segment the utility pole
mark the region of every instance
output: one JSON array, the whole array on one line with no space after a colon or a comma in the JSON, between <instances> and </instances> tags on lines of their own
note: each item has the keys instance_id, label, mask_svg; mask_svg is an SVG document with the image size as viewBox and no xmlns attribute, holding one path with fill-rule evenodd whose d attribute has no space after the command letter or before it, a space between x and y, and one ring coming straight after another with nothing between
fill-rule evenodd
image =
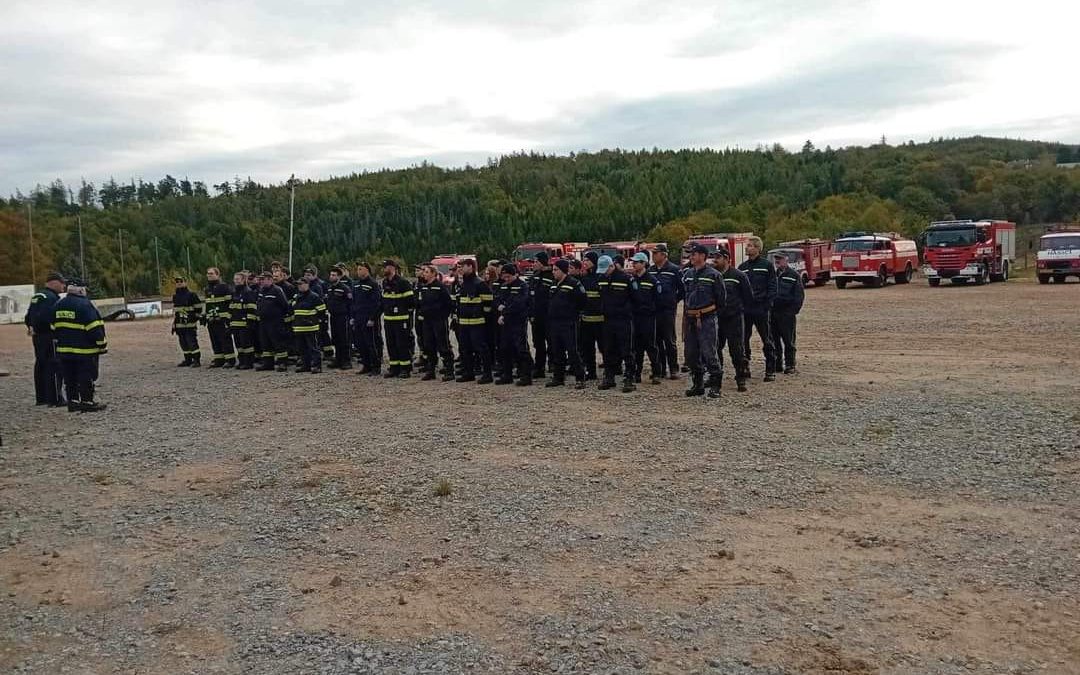
<instances>
[{"instance_id":1,"label":"utility pole","mask_svg":"<svg viewBox=\"0 0 1080 675\"><path fill-rule=\"evenodd\" d=\"M77 215L78 232L80 265L82 281L88 284L88 280L86 276L85 260L84 255L84 245L81 221L81 214Z\"/></svg>"},{"instance_id":2,"label":"utility pole","mask_svg":"<svg viewBox=\"0 0 1080 675\"><path fill-rule=\"evenodd\" d=\"M286 184L290 187L290 210L289 233L289 243L288 266L290 274L293 269L294 214L295 200L295 191L296 183L295 174L292 174Z\"/></svg>"},{"instance_id":3,"label":"utility pole","mask_svg":"<svg viewBox=\"0 0 1080 675\"><path fill-rule=\"evenodd\" d=\"M160 272L160 265L158 243L158 237L154 236L155 258L156 270L158 281L158 288L159 296L162 292L162 280Z\"/></svg>"},{"instance_id":4,"label":"utility pole","mask_svg":"<svg viewBox=\"0 0 1080 675\"><path fill-rule=\"evenodd\" d=\"M32 278L31 283L37 285L36 262L34 248L34 242L32 222L32 204L28 202L27 206L28 212L29 242L30 253L32 273Z\"/></svg>"},{"instance_id":5,"label":"utility pole","mask_svg":"<svg viewBox=\"0 0 1080 675\"><path fill-rule=\"evenodd\" d=\"M126 272L123 250L122 234L122 230L118 229L118 237L121 266L122 280L122 289L125 306L127 301Z\"/></svg>"},{"instance_id":6,"label":"utility pole","mask_svg":"<svg viewBox=\"0 0 1080 675\"><path fill-rule=\"evenodd\" d=\"M191 279L191 266L190 251L189 247L185 247L187 264L187 278L189 282Z\"/></svg>"}]
</instances>

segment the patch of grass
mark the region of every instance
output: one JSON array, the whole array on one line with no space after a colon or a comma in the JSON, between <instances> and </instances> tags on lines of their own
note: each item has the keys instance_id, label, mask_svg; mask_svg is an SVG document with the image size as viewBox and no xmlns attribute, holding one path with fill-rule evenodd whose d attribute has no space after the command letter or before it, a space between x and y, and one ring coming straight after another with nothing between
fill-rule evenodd
<instances>
[{"instance_id":1,"label":"patch of grass","mask_svg":"<svg viewBox=\"0 0 1080 675\"><path fill-rule=\"evenodd\" d=\"M452 494L453 488L450 482L447 478L442 478L435 484L434 493L437 497L446 497Z\"/></svg>"},{"instance_id":2,"label":"patch of grass","mask_svg":"<svg viewBox=\"0 0 1080 675\"><path fill-rule=\"evenodd\" d=\"M110 474L104 473L98 473L91 476L93 482L99 485L110 485L115 482L114 478Z\"/></svg>"}]
</instances>

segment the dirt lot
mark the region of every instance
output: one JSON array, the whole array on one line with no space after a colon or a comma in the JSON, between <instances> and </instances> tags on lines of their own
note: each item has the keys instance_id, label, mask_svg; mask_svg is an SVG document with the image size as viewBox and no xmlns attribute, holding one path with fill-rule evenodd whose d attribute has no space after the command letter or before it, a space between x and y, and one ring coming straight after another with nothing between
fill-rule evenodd
<instances>
[{"instance_id":1,"label":"dirt lot","mask_svg":"<svg viewBox=\"0 0 1080 675\"><path fill-rule=\"evenodd\" d=\"M684 399L684 382L642 387L637 394L393 381L336 373L309 375L176 369L177 349L164 322L112 325L100 397L112 406L105 414L75 415L32 406L30 343L19 327L0 327L0 365L13 371L0 385L0 672L142 673L587 672L859 673L1080 673L1080 287L1017 282L983 288L810 289L800 326L801 374L712 401Z\"/></svg>"}]
</instances>

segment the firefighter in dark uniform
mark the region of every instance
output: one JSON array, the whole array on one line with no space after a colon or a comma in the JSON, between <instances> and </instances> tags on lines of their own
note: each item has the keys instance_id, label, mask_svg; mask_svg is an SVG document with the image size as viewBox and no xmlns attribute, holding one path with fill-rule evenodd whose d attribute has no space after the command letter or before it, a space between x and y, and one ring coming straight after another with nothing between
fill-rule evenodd
<instances>
[{"instance_id":1,"label":"firefighter in dark uniform","mask_svg":"<svg viewBox=\"0 0 1080 675\"><path fill-rule=\"evenodd\" d=\"M325 301L327 284L318 275L318 269L314 264L310 264L304 268L302 276L308 280L311 291ZM333 353L333 343L330 336L329 329L329 316L324 316L323 321L319 328L318 335L318 340L322 353L324 362L329 363Z\"/></svg>"},{"instance_id":2,"label":"firefighter in dark uniform","mask_svg":"<svg viewBox=\"0 0 1080 675\"><path fill-rule=\"evenodd\" d=\"M356 268L357 276L352 288L351 323L356 351L361 367L358 373L373 376L381 374L383 347L381 325L382 297L381 285L371 276L370 264L361 261Z\"/></svg>"},{"instance_id":3,"label":"firefighter in dark uniform","mask_svg":"<svg viewBox=\"0 0 1080 675\"><path fill-rule=\"evenodd\" d=\"M327 309L323 298L312 289L313 280L304 275L297 282L298 293L291 302L293 320L292 329L300 360L294 372L321 373L323 356L319 339L319 332L326 316Z\"/></svg>"},{"instance_id":4,"label":"firefighter in dark uniform","mask_svg":"<svg viewBox=\"0 0 1080 675\"><path fill-rule=\"evenodd\" d=\"M448 322L453 309L449 290L442 280L435 266L429 264L421 266L417 288L417 317L423 317L421 342L424 355L424 374L421 380L430 381L436 378L437 365L441 356L443 367L440 372L444 381L454 381L454 359L450 344Z\"/></svg>"},{"instance_id":5,"label":"firefighter in dark uniform","mask_svg":"<svg viewBox=\"0 0 1080 675\"><path fill-rule=\"evenodd\" d=\"M487 342L493 366L495 377L500 377L501 361L498 355L499 339L498 315L495 300L501 295L501 261L492 259L488 261L484 274L484 280L490 290L492 299L485 317L487 333Z\"/></svg>"},{"instance_id":6,"label":"firefighter in dark uniform","mask_svg":"<svg viewBox=\"0 0 1080 675\"><path fill-rule=\"evenodd\" d=\"M604 378L598 388L602 390L615 388L615 376L621 366L624 377L622 391L628 393L636 389L633 376L633 358L631 344L632 317L636 298L630 289L631 279L621 268L622 257L600 256L597 269L602 276L600 281L601 305L604 318L603 333Z\"/></svg>"},{"instance_id":7,"label":"firefighter in dark uniform","mask_svg":"<svg viewBox=\"0 0 1080 675\"><path fill-rule=\"evenodd\" d=\"M582 273L580 280L587 296L586 304L581 314L578 330L578 347L586 373L586 380L597 380L597 350L603 350L603 330L604 316L601 308L600 285L601 277L595 272L599 255L594 251L588 251L582 261Z\"/></svg>"},{"instance_id":8,"label":"firefighter in dark uniform","mask_svg":"<svg viewBox=\"0 0 1080 675\"><path fill-rule=\"evenodd\" d=\"M708 251L702 244L694 244L691 250L690 265L683 273L683 285L685 290L683 332L685 358L691 373L691 386L686 392L686 396L700 396L705 394L704 370L709 372L708 397L719 398L721 389L722 373L718 358L717 339L718 335L717 312L724 306L726 298L726 285L720 273L713 267L706 264Z\"/></svg>"},{"instance_id":9,"label":"firefighter in dark uniform","mask_svg":"<svg viewBox=\"0 0 1080 675\"><path fill-rule=\"evenodd\" d=\"M761 252L762 248L761 238L751 236L746 244L747 258L738 268L748 276L754 300L752 304L744 309L745 324L744 329L744 352L746 365L745 378L750 379L749 363L751 359L750 339L755 328L761 340L766 366L764 381L768 382L775 380L775 371L777 366L774 342L770 328L770 311L777 292L777 279L774 266Z\"/></svg>"},{"instance_id":10,"label":"firefighter in dark uniform","mask_svg":"<svg viewBox=\"0 0 1080 675\"><path fill-rule=\"evenodd\" d=\"M496 299L499 328L499 336L501 343L498 353L502 361L501 375L496 384L508 385L514 382L513 376L516 365L519 377L516 386L528 386L532 384L533 365L527 342L527 327L529 319L531 298L529 285L519 277L518 271L515 265L507 263L502 266L501 273L500 296Z\"/></svg>"},{"instance_id":11,"label":"firefighter in dark uniform","mask_svg":"<svg viewBox=\"0 0 1080 675\"><path fill-rule=\"evenodd\" d=\"M267 371L276 369L280 372L287 371L288 351L291 340L290 324L285 321L290 316L288 300L283 289L274 282L270 273L264 271L259 276L259 293L257 303L257 313L259 318L260 341L263 351L263 360L258 370Z\"/></svg>"},{"instance_id":12,"label":"firefighter in dark uniform","mask_svg":"<svg viewBox=\"0 0 1080 675\"><path fill-rule=\"evenodd\" d=\"M653 251L653 264L648 270L659 282L662 290L657 303L656 328L656 342L662 377L666 372L668 379L679 380L678 356L676 332L676 319L678 303L682 301L684 293L682 286L682 270L669 259L667 244L658 244Z\"/></svg>"},{"instance_id":13,"label":"firefighter in dark uniform","mask_svg":"<svg viewBox=\"0 0 1080 675\"><path fill-rule=\"evenodd\" d=\"M383 265L382 298L382 313L386 337L389 371L385 374L386 378L398 377L407 378L411 376L414 339L412 332L412 313L415 303L415 293L411 284L401 276L398 264L392 260L384 260Z\"/></svg>"},{"instance_id":14,"label":"firefighter in dark uniform","mask_svg":"<svg viewBox=\"0 0 1080 675\"><path fill-rule=\"evenodd\" d=\"M254 356L253 361L253 368L256 363L260 363L266 356L264 352L261 340L258 310L258 302L260 290L257 275L252 272L247 272L247 282L244 295L245 301L245 310L252 342Z\"/></svg>"},{"instance_id":15,"label":"firefighter in dark uniform","mask_svg":"<svg viewBox=\"0 0 1080 675\"><path fill-rule=\"evenodd\" d=\"M288 271L279 263L274 262L271 266L271 272L274 285L281 289L287 303L291 303L297 292L296 287ZM287 352L286 363L291 362L297 355L296 343L293 339L291 328L293 319L291 311L287 311L285 318L286 335L285 344Z\"/></svg>"},{"instance_id":16,"label":"firefighter in dark uniform","mask_svg":"<svg viewBox=\"0 0 1080 675\"><path fill-rule=\"evenodd\" d=\"M202 318L207 327L213 352L211 368L234 367L236 357L229 329L229 313L228 306L232 298L232 292L228 285L221 281L219 268L211 267L206 272L207 283L204 302L205 310Z\"/></svg>"},{"instance_id":17,"label":"firefighter in dark uniform","mask_svg":"<svg viewBox=\"0 0 1080 675\"><path fill-rule=\"evenodd\" d=\"M55 307L60 300L59 294L64 291L64 279L60 274L52 273L47 276L44 288L32 296L24 321L28 333L32 338L35 357L34 370L35 400L37 405L59 406L63 404L60 368L54 345L54 336L51 326Z\"/></svg>"},{"instance_id":18,"label":"firefighter in dark uniform","mask_svg":"<svg viewBox=\"0 0 1080 675\"><path fill-rule=\"evenodd\" d=\"M587 296L584 288L576 277L569 275L570 265L568 260L560 259L554 265L552 271L554 282L551 288L548 309L548 330L550 338L550 356L553 367L553 377L544 385L548 387L564 386L567 364L569 360L570 371L575 377L577 389L585 389L585 375L577 345L576 329L580 313L586 304Z\"/></svg>"},{"instance_id":19,"label":"firefighter in dark uniform","mask_svg":"<svg viewBox=\"0 0 1080 675\"><path fill-rule=\"evenodd\" d=\"M457 379L458 383L475 381L479 384L493 383L491 355L486 343L487 336L485 307L492 304L490 289L476 274L476 262L471 259L463 260L461 283L458 290L456 313L458 320L461 341L459 347L462 357L462 373ZM475 378L476 366L475 361L478 357L480 361L480 379Z\"/></svg>"},{"instance_id":20,"label":"firefighter in dark uniform","mask_svg":"<svg viewBox=\"0 0 1080 675\"><path fill-rule=\"evenodd\" d=\"M255 351L248 306L250 299L250 291L247 285L249 272L243 271L234 274L232 296L228 306L229 318L229 326L233 342L236 348L238 370L248 370L254 367Z\"/></svg>"},{"instance_id":21,"label":"firefighter in dark uniform","mask_svg":"<svg viewBox=\"0 0 1080 675\"><path fill-rule=\"evenodd\" d=\"M534 362L533 378L542 378L546 376L547 357L549 337L547 324L548 302L550 295L550 288L554 284L554 280L549 263L550 258L546 252L542 251L536 255L536 266L530 280L532 303L531 311L532 341L535 355Z\"/></svg>"},{"instance_id":22,"label":"firefighter in dark uniform","mask_svg":"<svg viewBox=\"0 0 1080 675\"><path fill-rule=\"evenodd\" d=\"M108 352L104 324L98 311L88 298L86 286L80 281L70 281L67 287L67 295L55 305L51 326L56 340L56 350L59 357L67 396L68 411L91 412L105 409L107 405L94 402L95 384L99 374L99 356Z\"/></svg>"},{"instance_id":23,"label":"firefighter in dark uniform","mask_svg":"<svg viewBox=\"0 0 1080 675\"><path fill-rule=\"evenodd\" d=\"M771 332L776 342L777 354L775 358L777 369L782 365L784 374L796 374L796 328L797 316L802 308L805 294L801 276L789 266L787 254L781 251L773 255L777 271L777 294L770 314Z\"/></svg>"},{"instance_id":24,"label":"firefighter in dark uniform","mask_svg":"<svg viewBox=\"0 0 1080 675\"><path fill-rule=\"evenodd\" d=\"M744 273L731 265L729 250L722 248L715 254L715 267L724 279L726 294L725 304L718 312L718 359L723 370L723 350L727 347L739 392L746 392L746 364L743 350L744 336L744 307L754 301L748 278Z\"/></svg>"},{"instance_id":25,"label":"firefighter in dark uniform","mask_svg":"<svg viewBox=\"0 0 1080 675\"><path fill-rule=\"evenodd\" d=\"M201 352L198 340L197 332L204 306L198 295L187 286L186 279L178 275L174 280L175 289L172 300L173 304L173 320L172 331L177 337L184 358L176 367L201 367Z\"/></svg>"},{"instance_id":26,"label":"firefighter in dark uniform","mask_svg":"<svg viewBox=\"0 0 1080 675\"><path fill-rule=\"evenodd\" d=\"M650 384L660 384L664 360L659 358L656 344L658 307L661 300L662 287L656 276L647 271L650 256L644 252L637 252L632 259L633 271L631 283L631 291L635 297L632 324L632 345L634 360L634 381L639 384L642 380L645 355L648 355L651 371Z\"/></svg>"},{"instance_id":27,"label":"firefighter in dark uniform","mask_svg":"<svg viewBox=\"0 0 1080 675\"><path fill-rule=\"evenodd\" d=\"M352 363L349 328L352 300L352 288L344 281L345 275L345 270L337 265L330 269L328 284L325 293L325 302L327 306L329 317L330 337L333 344L333 367L343 370L351 369Z\"/></svg>"}]
</instances>

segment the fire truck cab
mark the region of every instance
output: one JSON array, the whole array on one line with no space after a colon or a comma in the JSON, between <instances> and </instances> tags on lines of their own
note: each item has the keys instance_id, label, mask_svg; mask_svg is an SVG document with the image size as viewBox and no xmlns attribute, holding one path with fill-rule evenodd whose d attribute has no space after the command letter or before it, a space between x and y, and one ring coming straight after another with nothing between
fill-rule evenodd
<instances>
[{"instance_id":1,"label":"fire truck cab","mask_svg":"<svg viewBox=\"0 0 1080 675\"><path fill-rule=\"evenodd\" d=\"M942 279L949 279L954 283L965 283L972 279L977 286L993 281L1004 281L1008 279L1011 266L1015 258L1016 224L1008 221L994 220L956 220L932 222L923 234L925 240L923 272L930 286L939 286Z\"/></svg>"},{"instance_id":2,"label":"fire truck cab","mask_svg":"<svg viewBox=\"0 0 1080 675\"><path fill-rule=\"evenodd\" d=\"M554 260L563 256L563 245L556 243L525 243L517 246L513 251L512 259L521 274L531 274L536 264L536 257L541 252L546 252L550 260Z\"/></svg>"},{"instance_id":3,"label":"fire truck cab","mask_svg":"<svg viewBox=\"0 0 1080 675\"><path fill-rule=\"evenodd\" d=\"M431 260L430 264L434 265L439 273L444 284L449 285L455 281L454 271L454 267L460 262L467 259L476 260L475 254L438 254Z\"/></svg>"},{"instance_id":4,"label":"fire truck cab","mask_svg":"<svg viewBox=\"0 0 1080 675\"><path fill-rule=\"evenodd\" d=\"M832 243L822 239L806 239L779 243L777 247L768 251L769 259L776 253L781 251L787 254L790 267L801 274L804 287L813 282L815 286L822 286L829 281L831 274Z\"/></svg>"},{"instance_id":5,"label":"fire truck cab","mask_svg":"<svg viewBox=\"0 0 1080 675\"><path fill-rule=\"evenodd\" d=\"M1037 256L1037 277L1040 284L1047 284L1052 280L1056 283L1064 283L1069 275L1080 279L1080 225L1058 226L1040 238Z\"/></svg>"},{"instance_id":6,"label":"fire truck cab","mask_svg":"<svg viewBox=\"0 0 1080 675\"><path fill-rule=\"evenodd\" d=\"M723 248L728 250L732 266L736 266L746 260L746 241L754 235L750 233L719 233L695 235L682 244L681 262L684 267L689 263L690 248L694 245L699 243L708 249L710 258L718 251Z\"/></svg>"},{"instance_id":7,"label":"fire truck cab","mask_svg":"<svg viewBox=\"0 0 1080 675\"><path fill-rule=\"evenodd\" d=\"M831 263L831 275L838 289L844 289L849 281L857 281L871 287L881 287L886 285L890 277L898 284L909 283L918 264L917 243L896 233L849 232L842 235L833 243Z\"/></svg>"}]
</instances>

